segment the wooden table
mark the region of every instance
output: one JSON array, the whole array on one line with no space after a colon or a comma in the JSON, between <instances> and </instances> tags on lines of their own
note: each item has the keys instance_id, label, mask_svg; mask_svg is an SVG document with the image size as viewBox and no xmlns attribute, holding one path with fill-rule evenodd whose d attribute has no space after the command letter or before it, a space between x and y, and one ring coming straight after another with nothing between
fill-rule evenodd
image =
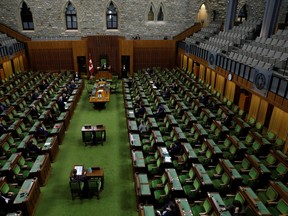
<instances>
[{"instance_id":1,"label":"wooden table","mask_svg":"<svg viewBox=\"0 0 288 216\"><path fill-rule=\"evenodd\" d=\"M101 82L96 83L93 88L92 92L89 99L89 102L95 104L93 105L101 104L105 104L105 103L110 101L110 84L104 81L99 81Z\"/></svg>"},{"instance_id":2,"label":"wooden table","mask_svg":"<svg viewBox=\"0 0 288 216\"><path fill-rule=\"evenodd\" d=\"M103 142L106 141L106 127L103 125L98 125L94 126L88 125L90 126L83 126L81 130L82 134L82 140L86 145L88 141L92 141L91 140L87 140L85 134L88 133L92 133L93 137L92 143L95 144L98 142L99 142L99 139L98 141L97 138L96 133L101 133L101 138L102 139L102 137L104 137L102 141L101 139L100 142L102 142L102 146L103 144Z\"/></svg>"}]
</instances>

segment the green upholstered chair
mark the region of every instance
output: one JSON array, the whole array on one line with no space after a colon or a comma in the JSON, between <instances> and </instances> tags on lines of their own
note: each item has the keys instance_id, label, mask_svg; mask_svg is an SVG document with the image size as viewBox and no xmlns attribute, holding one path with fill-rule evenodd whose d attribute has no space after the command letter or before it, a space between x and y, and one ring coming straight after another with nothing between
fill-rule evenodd
<instances>
[{"instance_id":1,"label":"green upholstered chair","mask_svg":"<svg viewBox=\"0 0 288 216\"><path fill-rule=\"evenodd\" d=\"M282 198L277 202L276 206L271 207L273 206L268 207L269 212L270 210L271 215L288 215L288 204L287 199L285 202L284 198Z\"/></svg>"},{"instance_id":2,"label":"green upholstered chair","mask_svg":"<svg viewBox=\"0 0 288 216\"><path fill-rule=\"evenodd\" d=\"M100 195L101 187L101 183L102 185L101 178L91 178L87 180L88 190L88 195L91 199L94 195L97 197L98 200L100 198L99 193ZM82 189L83 191L83 188Z\"/></svg>"},{"instance_id":3,"label":"green upholstered chair","mask_svg":"<svg viewBox=\"0 0 288 216\"><path fill-rule=\"evenodd\" d=\"M213 168L209 170L207 170L207 172L210 178L212 179L216 178L220 178L222 175L224 171L224 169L220 163L218 163L215 168Z\"/></svg>"},{"instance_id":4,"label":"green upholstered chair","mask_svg":"<svg viewBox=\"0 0 288 216\"><path fill-rule=\"evenodd\" d=\"M212 181L214 186L217 190L217 191L221 192L228 191L230 184L229 186L230 182L230 179L229 175L225 172L224 172L221 177L221 179L215 179Z\"/></svg>"},{"instance_id":5,"label":"green upholstered chair","mask_svg":"<svg viewBox=\"0 0 288 216\"><path fill-rule=\"evenodd\" d=\"M198 159L200 163L204 165L208 165L211 161L213 156L213 154L210 149L207 149L206 153L205 154L205 155L198 156Z\"/></svg>"},{"instance_id":6,"label":"green upholstered chair","mask_svg":"<svg viewBox=\"0 0 288 216\"><path fill-rule=\"evenodd\" d=\"M260 200L265 204L270 202L274 202L278 199L279 195L274 189L272 186L270 186L266 189L258 189L257 191L257 195Z\"/></svg>"},{"instance_id":7,"label":"green upholstered chair","mask_svg":"<svg viewBox=\"0 0 288 216\"><path fill-rule=\"evenodd\" d=\"M166 183L164 187L164 189L159 189L154 191L154 196L155 200L159 203L163 203L167 201L168 199L168 198L170 191L170 187L168 183Z\"/></svg>"},{"instance_id":8,"label":"green upholstered chair","mask_svg":"<svg viewBox=\"0 0 288 216\"><path fill-rule=\"evenodd\" d=\"M193 215L210 215L211 212L213 208L212 205L208 199L205 199L205 201L201 203L196 202L198 203L196 205L192 206L191 210L192 210Z\"/></svg>"},{"instance_id":9,"label":"green upholstered chair","mask_svg":"<svg viewBox=\"0 0 288 216\"><path fill-rule=\"evenodd\" d=\"M1 193L4 194L9 194L7 193L11 192L15 194L17 194L19 192L20 188L17 184L8 184L5 179L5 177L2 177L2 185L0 189Z\"/></svg>"},{"instance_id":10,"label":"green upholstered chair","mask_svg":"<svg viewBox=\"0 0 288 216\"><path fill-rule=\"evenodd\" d=\"M255 130L260 133L261 133L263 128L263 124L261 122L257 122L255 125Z\"/></svg>"},{"instance_id":11,"label":"green upholstered chair","mask_svg":"<svg viewBox=\"0 0 288 216\"><path fill-rule=\"evenodd\" d=\"M267 135L267 139L272 142L275 140L276 136L274 132L270 131L268 131Z\"/></svg>"},{"instance_id":12,"label":"green upholstered chair","mask_svg":"<svg viewBox=\"0 0 288 216\"><path fill-rule=\"evenodd\" d=\"M1 149L2 151L5 155L6 156L8 157L12 154L17 152L17 149L14 147L10 147L9 143L8 142L4 142L1 146Z\"/></svg>"},{"instance_id":13,"label":"green upholstered chair","mask_svg":"<svg viewBox=\"0 0 288 216\"><path fill-rule=\"evenodd\" d=\"M232 101L228 100L226 104L228 108L231 108L233 103Z\"/></svg>"},{"instance_id":14,"label":"green upholstered chair","mask_svg":"<svg viewBox=\"0 0 288 216\"><path fill-rule=\"evenodd\" d=\"M154 179L151 181L150 186L151 188L155 189L160 188L164 188L165 185L167 181L167 178L166 173L163 173L162 176L154 176Z\"/></svg>"},{"instance_id":15,"label":"green upholstered chair","mask_svg":"<svg viewBox=\"0 0 288 216\"><path fill-rule=\"evenodd\" d=\"M275 141L276 142L272 144L272 148L278 150L282 150L284 145L284 140L278 137L277 137Z\"/></svg>"},{"instance_id":16,"label":"green upholstered chair","mask_svg":"<svg viewBox=\"0 0 288 216\"><path fill-rule=\"evenodd\" d=\"M151 154L145 157L145 163L147 164L156 163L156 162L159 157L159 153L157 150L153 155L151 152Z\"/></svg>"},{"instance_id":17,"label":"green upholstered chair","mask_svg":"<svg viewBox=\"0 0 288 216\"><path fill-rule=\"evenodd\" d=\"M246 158L245 157L242 161L242 162L239 163L239 162L234 163L234 167L236 168L238 172L242 173L246 173L249 172L251 165L250 161Z\"/></svg>"},{"instance_id":18,"label":"green upholstered chair","mask_svg":"<svg viewBox=\"0 0 288 216\"><path fill-rule=\"evenodd\" d=\"M255 186L259 180L259 173L255 167L251 167L251 168L248 174L242 174L243 179L243 183L247 186L251 186L249 187Z\"/></svg>"},{"instance_id":19,"label":"green upholstered chair","mask_svg":"<svg viewBox=\"0 0 288 216\"><path fill-rule=\"evenodd\" d=\"M194 171L192 167L189 171L185 170L182 170L180 175L178 177L182 185L184 185L188 183L192 183L195 177L196 177L196 173Z\"/></svg>"},{"instance_id":20,"label":"green upholstered chair","mask_svg":"<svg viewBox=\"0 0 288 216\"><path fill-rule=\"evenodd\" d=\"M265 158L266 159L261 160L262 163L269 168L276 168L277 164L277 159L271 151Z\"/></svg>"},{"instance_id":21,"label":"green upholstered chair","mask_svg":"<svg viewBox=\"0 0 288 216\"><path fill-rule=\"evenodd\" d=\"M181 170L186 168L188 164L187 163L188 157L186 153L184 153L180 156L178 156L176 160L173 160L173 164L175 169L177 170Z\"/></svg>"},{"instance_id":22,"label":"green upholstered chair","mask_svg":"<svg viewBox=\"0 0 288 216\"><path fill-rule=\"evenodd\" d=\"M245 144L247 147L252 145L254 139L252 135L249 133L248 133L245 139Z\"/></svg>"},{"instance_id":23,"label":"green upholstered chair","mask_svg":"<svg viewBox=\"0 0 288 216\"><path fill-rule=\"evenodd\" d=\"M279 162L275 170L272 170L272 173L271 178L274 180L287 181L288 177L288 168L281 162Z\"/></svg>"},{"instance_id":24,"label":"green upholstered chair","mask_svg":"<svg viewBox=\"0 0 288 216\"><path fill-rule=\"evenodd\" d=\"M197 196L200 192L201 188L201 184L199 180L197 179L199 178L195 178L193 182L193 184L185 184L183 187L184 192L186 195L188 199L192 199L197 197Z\"/></svg>"},{"instance_id":25,"label":"green upholstered chair","mask_svg":"<svg viewBox=\"0 0 288 216\"><path fill-rule=\"evenodd\" d=\"M157 163L151 163L147 165L147 168L149 173L154 175L157 174L158 174L161 164L161 158L158 158L156 162Z\"/></svg>"},{"instance_id":26,"label":"green upholstered chair","mask_svg":"<svg viewBox=\"0 0 288 216\"><path fill-rule=\"evenodd\" d=\"M248 120L248 124L251 126L254 126L256 123L256 119L252 117L251 116Z\"/></svg>"},{"instance_id":27,"label":"green upholstered chair","mask_svg":"<svg viewBox=\"0 0 288 216\"><path fill-rule=\"evenodd\" d=\"M22 183L26 180L24 179L27 179L29 175L29 170L21 170L21 168L17 163L13 168L13 173L15 176L15 180L16 178L17 182L21 184Z\"/></svg>"},{"instance_id":28,"label":"green upholstered chair","mask_svg":"<svg viewBox=\"0 0 288 216\"><path fill-rule=\"evenodd\" d=\"M18 164L23 171L23 169L28 170L30 170L32 167L34 163L31 159L30 157L30 159L26 159L21 155L18 160Z\"/></svg>"},{"instance_id":29,"label":"green upholstered chair","mask_svg":"<svg viewBox=\"0 0 288 216\"><path fill-rule=\"evenodd\" d=\"M196 155L204 155L206 152L208 148L208 145L204 142L203 142L200 147L201 148L194 148L194 153L195 151Z\"/></svg>"},{"instance_id":30,"label":"green upholstered chair","mask_svg":"<svg viewBox=\"0 0 288 216\"><path fill-rule=\"evenodd\" d=\"M238 114L239 117L243 118L245 114L245 111L243 109L239 109Z\"/></svg>"},{"instance_id":31,"label":"green upholstered chair","mask_svg":"<svg viewBox=\"0 0 288 216\"><path fill-rule=\"evenodd\" d=\"M70 189L72 200L73 200L77 197L82 198L83 193L82 193L84 185L83 182L77 181L70 181L69 183Z\"/></svg>"}]
</instances>

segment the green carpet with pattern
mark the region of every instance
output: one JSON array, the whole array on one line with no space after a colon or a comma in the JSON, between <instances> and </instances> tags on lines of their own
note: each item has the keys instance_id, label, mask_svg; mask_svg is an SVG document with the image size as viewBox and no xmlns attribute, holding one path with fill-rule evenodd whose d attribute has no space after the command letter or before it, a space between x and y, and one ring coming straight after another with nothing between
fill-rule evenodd
<instances>
[{"instance_id":1,"label":"green carpet with pattern","mask_svg":"<svg viewBox=\"0 0 288 216\"><path fill-rule=\"evenodd\" d=\"M41 194L39 203L36 210L36 216L70 216L74 215L125 216L137 216L133 177L132 173L130 153L128 141L127 131L122 92L119 84L117 94L112 94L109 103L106 104L106 108L101 110L95 110L92 105L88 102L88 95L86 87L84 89L68 128L56 159L52 166L51 172L46 186L41 187ZM100 194L99 201L95 196L91 199L82 199L76 198L72 201L69 185L69 174L74 164L83 164L87 167L94 166L99 166L104 168L105 178L104 190ZM86 124L102 124L106 126L107 134L107 140L103 146L99 145L95 146L83 146L81 135L81 127Z\"/></svg>"}]
</instances>

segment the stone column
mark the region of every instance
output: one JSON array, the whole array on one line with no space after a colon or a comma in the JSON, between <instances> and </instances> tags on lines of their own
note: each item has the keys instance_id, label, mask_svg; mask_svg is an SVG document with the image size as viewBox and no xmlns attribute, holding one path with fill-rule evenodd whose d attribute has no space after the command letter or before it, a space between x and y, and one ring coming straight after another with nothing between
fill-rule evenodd
<instances>
[{"instance_id":1,"label":"stone column","mask_svg":"<svg viewBox=\"0 0 288 216\"><path fill-rule=\"evenodd\" d=\"M279 12L282 2L282 0L267 0L265 10L264 16L263 18L261 30L260 37L271 37L269 36L275 33L275 31L279 14Z\"/></svg>"},{"instance_id":2,"label":"stone column","mask_svg":"<svg viewBox=\"0 0 288 216\"><path fill-rule=\"evenodd\" d=\"M224 31L226 31L230 30L233 26L236 18L236 14L237 10L238 0L227 0L226 16L225 19L224 27Z\"/></svg>"}]
</instances>

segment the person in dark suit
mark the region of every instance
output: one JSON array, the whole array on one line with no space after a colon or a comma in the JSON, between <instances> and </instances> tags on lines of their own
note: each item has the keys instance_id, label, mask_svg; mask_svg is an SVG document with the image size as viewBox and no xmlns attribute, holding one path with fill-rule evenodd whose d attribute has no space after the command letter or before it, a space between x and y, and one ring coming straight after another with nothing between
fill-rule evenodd
<instances>
[{"instance_id":1,"label":"person in dark suit","mask_svg":"<svg viewBox=\"0 0 288 216\"><path fill-rule=\"evenodd\" d=\"M39 87L42 92L48 87L48 85L44 79L40 84Z\"/></svg>"},{"instance_id":2,"label":"person in dark suit","mask_svg":"<svg viewBox=\"0 0 288 216\"><path fill-rule=\"evenodd\" d=\"M162 105L163 104L159 104L159 105L156 112L155 117L156 119L163 118L165 116L164 109Z\"/></svg>"},{"instance_id":3,"label":"person in dark suit","mask_svg":"<svg viewBox=\"0 0 288 216\"><path fill-rule=\"evenodd\" d=\"M8 194L3 194L0 190L0 208L3 209L5 215L10 212L8 211L12 209L12 207L15 197L15 195L11 192L6 193Z\"/></svg>"},{"instance_id":4,"label":"person in dark suit","mask_svg":"<svg viewBox=\"0 0 288 216\"><path fill-rule=\"evenodd\" d=\"M65 106L65 101L64 103L63 98L61 95L57 101L58 107L60 112L65 112L66 111Z\"/></svg>"},{"instance_id":5,"label":"person in dark suit","mask_svg":"<svg viewBox=\"0 0 288 216\"><path fill-rule=\"evenodd\" d=\"M76 81L76 82L80 80L80 76L78 72L76 70L74 77L74 81Z\"/></svg>"},{"instance_id":6,"label":"person in dark suit","mask_svg":"<svg viewBox=\"0 0 288 216\"><path fill-rule=\"evenodd\" d=\"M34 140L29 140L27 144L27 147L26 147L29 153L34 153L38 154L38 155L42 153L42 150L32 141Z\"/></svg>"},{"instance_id":7,"label":"person in dark suit","mask_svg":"<svg viewBox=\"0 0 288 216\"><path fill-rule=\"evenodd\" d=\"M141 102L140 107L135 114L135 115L137 118L144 115L145 111L145 107L143 102Z\"/></svg>"},{"instance_id":8,"label":"person in dark suit","mask_svg":"<svg viewBox=\"0 0 288 216\"><path fill-rule=\"evenodd\" d=\"M165 204L161 211L156 211L156 215L161 216L176 216L180 215L180 213L174 201L170 201L166 204Z\"/></svg>"},{"instance_id":9,"label":"person in dark suit","mask_svg":"<svg viewBox=\"0 0 288 216\"><path fill-rule=\"evenodd\" d=\"M37 110L35 106L36 105L32 105L30 113L32 117L34 117L38 118L40 115Z\"/></svg>"},{"instance_id":10,"label":"person in dark suit","mask_svg":"<svg viewBox=\"0 0 288 216\"><path fill-rule=\"evenodd\" d=\"M226 210L230 212L232 216L245 216L246 214L245 208L243 207L242 203L238 200L234 200L233 203L225 208L221 209L224 211Z\"/></svg>"},{"instance_id":11,"label":"person in dark suit","mask_svg":"<svg viewBox=\"0 0 288 216\"><path fill-rule=\"evenodd\" d=\"M50 135L50 131L49 133L45 128L46 127L40 126L40 128L39 126L35 135L36 138L39 138L39 136L42 137L46 137L46 138Z\"/></svg>"},{"instance_id":12,"label":"person in dark suit","mask_svg":"<svg viewBox=\"0 0 288 216\"><path fill-rule=\"evenodd\" d=\"M33 100L31 101L37 100L39 96L39 94L38 90L35 90L33 94L32 95L31 99Z\"/></svg>"},{"instance_id":13,"label":"person in dark suit","mask_svg":"<svg viewBox=\"0 0 288 216\"><path fill-rule=\"evenodd\" d=\"M224 124L227 128L231 127L232 119L232 117L228 115L225 114L223 122L223 126Z\"/></svg>"}]
</instances>

